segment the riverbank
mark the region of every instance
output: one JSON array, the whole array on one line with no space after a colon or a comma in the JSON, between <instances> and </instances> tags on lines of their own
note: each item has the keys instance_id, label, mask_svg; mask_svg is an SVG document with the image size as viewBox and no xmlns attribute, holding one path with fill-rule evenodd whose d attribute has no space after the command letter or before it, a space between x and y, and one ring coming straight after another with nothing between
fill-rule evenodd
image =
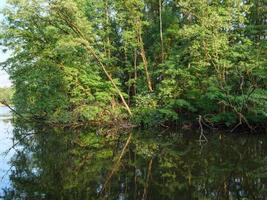
<instances>
[{"instance_id":1,"label":"riverbank","mask_svg":"<svg viewBox=\"0 0 267 200\"><path fill-rule=\"evenodd\" d=\"M146 123L142 120L137 123L133 116L132 118L121 118L118 115L117 118L112 117L112 121L109 117L105 121L100 119L98 120L91 120L77 121L73 120L72 122L64 122L60 120L56 121L50 120L40 117L27 114L27 115L22 114L17 112L12 108L1 104L0 108L3 108L9 112L13 112L19 121L24 121L27 123L31 123L44 124L52 128L73 129L71 130L83 129L89 127L97 129L107 130L111 129L115 132L119 130L127 130L136 129L145 130L149 130L157 128L163 131L170 130L180 130L187 131L198 130L200 133L214 131L223 131L227 133L255 133L259 132L263 133L267 133L267 128L264 123L252 124L243 123L237 122L232 122L230 126L224 123L216 123L218 124L208 122L200 116L196 117L194 121L191 121L187 119L183 119L174 121L161 121L150 123L152 124Z\"/></svg>"}]
</instances>

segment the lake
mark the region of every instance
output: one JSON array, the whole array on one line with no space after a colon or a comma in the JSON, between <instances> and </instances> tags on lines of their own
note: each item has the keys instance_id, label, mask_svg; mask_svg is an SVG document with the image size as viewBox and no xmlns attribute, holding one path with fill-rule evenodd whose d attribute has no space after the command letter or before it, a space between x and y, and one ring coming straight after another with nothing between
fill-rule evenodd
<instances>
[{"instance_id":1,"label":"lake","mask_svg":"<svg viewBox=\"0 0 267 200\"><path fill-rule=\"evenodd\" d=\"M267 199L267 137L262 134L228 134L221 132L215 132L207 134L208 142L203 144L198 142L199 132L192 132L148 130L147 131L137 130L130 132L123 131L119 134L113 130L109 130L109 135L102 135L100 130L89 129L72 131L58 128L54 129L37 125L32 125L12 123L8 117L9 111L0 106L0 136L1 140L0 149L2 153L8 150L14 142L20 141L18 145L6 155L0 154L0 174L2 178L0 186L2 199L41 200L83 200L100 199L133 200L137 199L162 200L186 200L197 199L206 200L211 199L234 200Z\"/></svg>"},{"instance_id":2,"label":"lake","mask_svg":"<svg viewBox=\"0 0 267 200\"><path fill-rule=\"evenodd\" d=\"M0 189L5 188L10 186L9 175L10 167L9 162L11 158L14 153L14 149L10 150L8 153L6 152L11 146L12 148L13 127L11 123L11 114L8 109L8 108L0 106ZM0 190L0 191L0 196L4 195L2 190Z\"/></svg>"}]
</instances>

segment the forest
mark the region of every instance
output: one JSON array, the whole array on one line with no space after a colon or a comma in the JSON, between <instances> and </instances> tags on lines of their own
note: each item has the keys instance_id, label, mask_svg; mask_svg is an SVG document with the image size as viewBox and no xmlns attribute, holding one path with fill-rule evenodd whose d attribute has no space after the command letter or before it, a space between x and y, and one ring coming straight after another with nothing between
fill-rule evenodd
<instances>
[{"instance_id":1,"label":"forest","mask_svg":"<svg viewBox=\"0 0 267 200\"><path fill-rule=\"evenodd\" d=\"M264 128L267 121L267 8L265 0L8 0L6 8L1 12L4 17L1 24L0 37L4 52L11 52L10 58L0 66L8 72L14 85L14 95L12 101L18 114L40 119L49 123L67 125L77 123L87 123L93 125L114 124L128 122L137 126L149 127L160 126L192 126L199 123L207 127L225 128L233 131L242 128L249 130Z\"/></svg>"}]
</instances>

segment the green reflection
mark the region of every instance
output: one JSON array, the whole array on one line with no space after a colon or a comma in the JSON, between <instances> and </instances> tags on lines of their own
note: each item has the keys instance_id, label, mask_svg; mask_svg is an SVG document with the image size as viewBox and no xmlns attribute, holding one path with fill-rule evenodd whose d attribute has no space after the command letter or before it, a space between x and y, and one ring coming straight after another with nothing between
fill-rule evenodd
<instances>
[{"instance_id":1,"label":"green reflection","mask_svg":"<svg viewBox=\"0 0 267 200\"><path fill-rule=\"evenodd\" d=\"M127 140L129 134L114 135L109 137L96 134L97 131L89 130L84 131L48 130L41 127L32 129L33 128L17 126L14 130L14 136L16 140L20 140L21 144L11 162L13 166L10 178L13 186L5 191L5 200L17 199L38 200L42 199L53 200L126 199L149 199L153 200L184 199L263 199L267 198L267 163L266 150L267 138L263 136L226 136L222 137L218 134L209 135L209 143L199 146L197 134L166 133L162 136L154 132L142 132L136 131L132 136L117 167L115 165L119 158ZM115 171L108 182L107 178L112 171ZM105 181L107 184L103 188Z\"/></svg>"}]
</instances>

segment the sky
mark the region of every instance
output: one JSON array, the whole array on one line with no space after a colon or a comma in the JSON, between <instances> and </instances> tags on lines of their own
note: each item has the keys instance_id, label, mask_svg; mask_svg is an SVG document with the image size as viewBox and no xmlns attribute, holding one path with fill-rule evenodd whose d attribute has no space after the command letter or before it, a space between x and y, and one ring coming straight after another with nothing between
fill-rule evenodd
<instances>
[{"instance_id":1,"label":"sky","mask_svg":"<svg viewBox=\"0 0 267 200\"><path fill-rule=\"evenodd\" d=\"M0 68L0 87L7 87L11 86L11 82L10 82L8 74ZM8 53L3 53L1 49L1 46L0 48L0 62L1 62L5 61L8 57L9 56ZM7 0L0 0L0 9L2 9L5 5L5 1ZM0 22L2 18L0 15Z\"/></svg>"}]
</instances>

